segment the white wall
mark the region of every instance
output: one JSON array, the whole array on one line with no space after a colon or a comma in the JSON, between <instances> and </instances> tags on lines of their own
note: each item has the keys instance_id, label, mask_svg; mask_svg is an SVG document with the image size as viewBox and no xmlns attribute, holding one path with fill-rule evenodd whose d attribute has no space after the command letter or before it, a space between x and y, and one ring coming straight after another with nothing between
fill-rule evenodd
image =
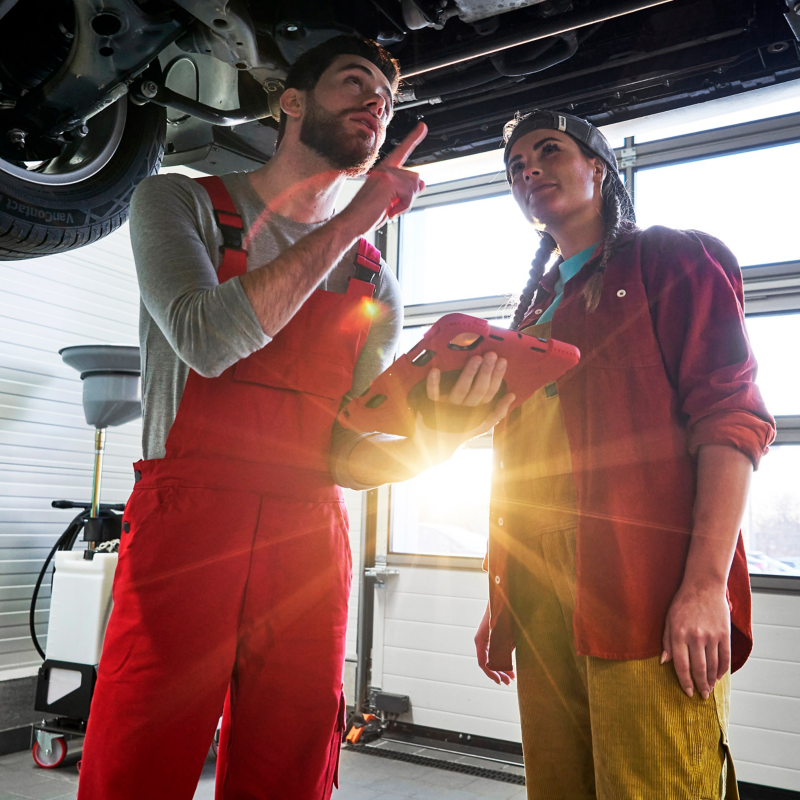
<instances>
[{"instance_id":1,"label":"white wall","mask_svg":"<svg viewBox=\"0 0 800 800\"><path fill-rule=\"evenodd\" d=\"M757 592L753 594L754 650L746 665L732 677L730 742L739 780L800 792L800 595Z\"/></svg>"},{"instance_id":2,"label":"white wall","mask_svg":"<svg viewBox=\"0 0 800 800\"><path fill-rule=\"evenodd\" d=\"M62 255L17 262L0 262L0 495L0 680L33 673L40 661L29 639L28 614L32 589L44 558L76 512L51 509L51 499L90 500L93 468L93 431L83 419L80 375L62 362L57 350L68 345L91 343L138 344L138 294L126 228L91 246ZM131 462L140 457L140 425L138 421L108 431L102 494L102 502L124 502L133 484ZM39 605L38 628L43 644L49 603L49 581L45 582Z\"/></svg>"},{"instance_id":3,"label":"white wall","mask_svg":"<svg viewBox=\"0 0 800 800\"><path fill-rule=\"evenodd\" d=\"M477 666L473 637L485 609L488 590L486 573L470 570L451 570L415 567L399 567L399 575L386 577L386 589L376 589L376 601L372 685L389 692L410 695L412 710L402 720L425 726L518 742L521 738L515 685L500 687L490 681Z\"/></svg>"}]
</instances>

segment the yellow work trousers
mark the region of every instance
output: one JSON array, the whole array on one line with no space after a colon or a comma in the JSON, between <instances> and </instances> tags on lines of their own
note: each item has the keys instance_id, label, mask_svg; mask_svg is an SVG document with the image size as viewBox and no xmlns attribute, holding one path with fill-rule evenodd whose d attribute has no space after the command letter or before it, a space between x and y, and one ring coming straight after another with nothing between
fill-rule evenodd
<instances>
[{"instance_id":1,"label":"yellow work trousers","mask_svg":"<svg viewBox=\"0 0 800 800\"><path fill-rule=\"evenodd\" d=\"M712 695L705 702L697 692L691 699L683 693L671 663L660 665L659 658L619 661L577 655L574 647L573 614L575 599L575 527L536 533L512 546L509 593L516 626L516 663L528 800L700 800L739 799L727 745L727 733L730 687L729 674L717 683Z\"/></svg>"}]
</instances>

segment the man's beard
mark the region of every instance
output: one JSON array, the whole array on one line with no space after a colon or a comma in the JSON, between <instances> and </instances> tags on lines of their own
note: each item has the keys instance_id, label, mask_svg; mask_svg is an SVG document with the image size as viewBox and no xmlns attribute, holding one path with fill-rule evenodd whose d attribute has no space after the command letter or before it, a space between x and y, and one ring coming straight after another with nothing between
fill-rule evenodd
<instances>
[{"instance_id":1,"label":"man's beard","mask_svg":"<svg viewBox=\"0 0 800 800\"><path fill-rule=\"evenodd\" d=\"M334 169L344 173L348 177L357 177L369 171L378 157L382 137L378 134L370 138L362 138L348 131L345 127L345 119L352 114L365 112L363 108L356 108L335 114L327 111L317 104L309 92L306 112L301 123L299 138L302 143L326 159Z\"/></svg>"}]
</instances>

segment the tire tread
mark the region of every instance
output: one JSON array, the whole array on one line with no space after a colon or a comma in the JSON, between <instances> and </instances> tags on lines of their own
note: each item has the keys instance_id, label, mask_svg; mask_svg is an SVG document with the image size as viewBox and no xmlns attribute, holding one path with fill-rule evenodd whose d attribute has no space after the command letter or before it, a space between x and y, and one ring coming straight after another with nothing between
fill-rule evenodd
<instances>
[{"instance_id":1,"label":"tire tread","mask_svg":"<svg viewBox=\"0 0 800 800\"><path fill-rule=\"evenodd\" d=\"M137 162L131 166L127 173L119 177L114 198L105 218L81 226L55 227L24 221L0 210L0 261L22 260L64 252L95 243L119 228L127 221L129 205L134 189L146 177L158 172L164 154L165 142L165 115L159 126L147 132L137 131L137 133L152 136L151 146L143 150Z\"/></svg>"}]
</instances>

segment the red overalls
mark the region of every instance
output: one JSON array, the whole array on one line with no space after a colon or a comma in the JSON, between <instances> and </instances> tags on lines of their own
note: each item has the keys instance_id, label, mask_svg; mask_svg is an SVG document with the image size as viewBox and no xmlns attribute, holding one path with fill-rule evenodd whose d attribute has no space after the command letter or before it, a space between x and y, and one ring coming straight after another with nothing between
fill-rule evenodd
<instances>
[{"instance_id":1,"label":"red overalls","mask_svg":"<svg viewBox=\"0 0 800 800\"><path fill-rule=\"evenodd\" d=\"M352 278L345 295L317 290L270 344L210 380L191 371L166 446L166 458L135 463L135 486L125 512L114 597L85 744L79 787L79 800L191 800L230 686L217 767L217 800L326 800L336 776L344 719L342 676L351 570L347 514L340 488L333 484L328 465L332 425L370 326L373 284ZM222 228L242 232L243 223L219 178L200 179L208 191ZM246 252L231 248L228 232L219 282L246 272ZM374 277L381 267L378 252L362 239L357 260L360 277Z\"/></svg>"}]
</instances>

